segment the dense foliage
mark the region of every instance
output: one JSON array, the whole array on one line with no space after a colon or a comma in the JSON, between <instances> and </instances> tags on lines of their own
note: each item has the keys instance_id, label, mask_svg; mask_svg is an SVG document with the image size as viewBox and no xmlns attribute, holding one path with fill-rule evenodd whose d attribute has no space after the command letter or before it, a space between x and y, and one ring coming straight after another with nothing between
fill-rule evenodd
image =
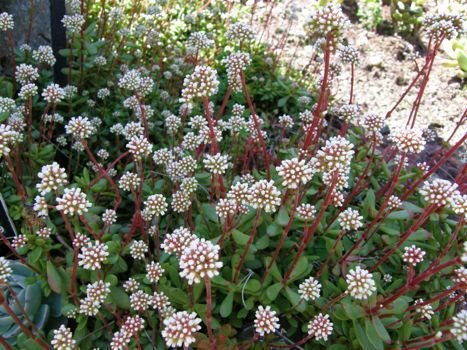
<instances>
[{"instance_id":1,"label":"dense foliage","mask_svg":"<svg viewBox=\"0 0 467 350\"><path fill-rule=\"evenodd\" d=\"M125 2L69 0L63 23L67 31L67 46L58 53L67 60L62 70L68 85L55 84L52 69L58 60L50 47L13 46L13 16L0 13L0 33L9 39L12 75L4 75L0 89L0 190L18 232L0 232L0 349L162 349L173 347L204 349L418 349L422 348L459 349L467 338L467 313L464 300L467 283L465 229L467 167L459 166L451 178L443 169L463 145L467 135L454 136L440 143L431 130L418 129L419 108L434 60L442 42L463 32L462 17L453 14L425 16L424 30L429 38L425 61L407 90L420 89L406 124L390 132L385 123L406 95L394 96L394 108L384 116L362 112L361 105L369 101L355 101L351 90L347 101L336 101L333 79L344 68L353 73L362 53L344 40L348 21L338 5L330 4L314 8L305 29L315 44L319 71L294 72L258 41L264 28L251 26L250 20L257 9L234 1L188 1L162 0Z\"/></svg>"}]
</instances>

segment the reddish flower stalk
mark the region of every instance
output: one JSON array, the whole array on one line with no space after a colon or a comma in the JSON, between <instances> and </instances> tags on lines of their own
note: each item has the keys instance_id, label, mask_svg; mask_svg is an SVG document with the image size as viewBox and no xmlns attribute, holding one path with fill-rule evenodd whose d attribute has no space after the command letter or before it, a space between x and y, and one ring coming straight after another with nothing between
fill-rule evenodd
<instances>
[{"instance_id":1,"label":"reddish flower stalk","mask_svg":"<svg viewBox=\"0 0 467 350\"><path fill-rule=\"evenodd\" d=\"M428 220L429 216L439 208L437 205L431 204L425 208L418 218L406 232L401 236L399 240L384 256L379 259L376 263L370 270L372 272L374 271L392 255L412 234Z\"/></svg>"},{"instance_id":2,"label":"reddish flower stalk","mask_svg":"<svg viewBox=\"0 0 467 350\"><path fill-rule=\"evenodd\" d=\"M353 61L351 64L351 80L350 91L349 104L352 104L353 100L354 83L355 75L355 69Z\"/></svg>"},{"instance_id":3,"label":"reddish flower stalk","mask_svg":"<svg viewBox=\"0 0 467 350\"><path fill-rule=\"evenodd\" d=\"M215 154L219 152L219 149L217 143L216 136L214 128L214 122L212 118L209 106L209 100L205 97L202 98L202 99L206 117L207 118L210 132L211 144L211 154Z\"/></svg>"},{"instance_id":4,"label":"reddish flower stalk","mask_svg":"<svg viewBox=\"0 0 467 350\"><path fill-rule=\"evenodd\" d=\"M46 340L40 332L40 331L36 326L32 320L30 318L28 314L19 300L15 291L8 282L6 284L10 294L13 298L21 313L29 324L32 330L36 333L44 340Z\"/></svg>"},{"instance_id":5,"label":"reddish flower stalk","mask_svg":"<svg viewBox=\"0 0 467 350\"><path fill-rule=\"evenodd\" d=\"M257 208L256 215L253 226L250 232L249 238L248 240L240 261L236 268L233 280L234 283L237 283L241 269L243 265L254 238L259 220L261 213L261 208Z\"/></svg>"},{"instance_id":6,"label":"reddish flower stalk","mask_svg":"<svg viewBox=\"0 0 467 350\"><path fill-rule=\"evenodd\" d=\"M373 135L373 139L371 153L364 170L362 172L352 190L350 194L346 198L342 206L341 206L325 228L324 231L327 231L337 219L340 213L344 211L353 198L361 192L367 186L360 186L366 176L368 172L369 168L373 162L374 155L376 147L376 143L374 139L374 133Z\"/></svg>"},{"instance_id":7,"label":"reddish flower stalk","mask_svg":"<svg viewBox=\"0 0 467 350\"><path fill-rule=\"evenodd\" d=\"M211 284L210 280L208 276L205 277L206 293L206 325L211 346L212 349L217 350L217 344L213 333L211 321L212 305L212 299Z\"/></svg>"},{"instance_id":8,"label":"reddish flower stalk","mask_svg":"<svg viewBox=\"0 0 467 350\"><path fill-rule=\"evenodd\" d=\"M101 178L105 177L105 173L106 174L119 162L124 158L130 154L129 151L127 151L123 153L116 159L110 164L104 172L104 174L99 174L99 176L91 182L90 187L94 186Z\"/></svg>"},{"instance_id":9,"label":"reddish flower stalk","mask_svg":"<svg viewBox=\"0 0 467 350\"><path fill-rule=\"evenodd\" d=\"M101 166L97 161L90 150L88 145L86 141L82 140L81 142L85 148L86 152L94 165L97 167L102 176L106 178L113 189L114 189L116 196L114 207L115 211L118 207L121 201L121 195L117 185L115 183L112 179L108 174ZM143 180L142 178L141 181Z\"/></svg>"},{"instance_id":10,"label":"reddish flower stalk","mask_svg":"<svg viewBox=\"0 0 467 350\"><path fill-rule=\"evenodd\" d=\"M26 195L24 191L23 192L23 187L14 168L13 164L9 155L5 155L5 159L7 160L7 165L9 170L12 175L13 180L18 194L21 198L23 205L26 203Z\"/></svg>"},{"instance_id":11,"label":"reddish flower stalk","mask_svg":"<svg viewBox=\"0 0 467 350\"><path fill-rule=\"evenodd\" d=\"M346 260L351 254L354 250L358 248L361 243L365 240L370 233L372 229L378 222L383 216L385 210L389 201L390 196L391 196L398 181L399 176L402 169L405 157L405 153L402 153L400 161L395 173L392 179L389 190L387 190L385 199L375 217L362 235L349 251L341 258L340 263Z\"/></svg>"},{"instance_id":12,"label":"reddish flower stalk","mask_svg":"<svg viewBox=\"0 0 467 350\"><path fill-rule=\"evenodd\" d=\"M434 312L438 312L448 307L452 304L457 303L457 301L462 300L465 296L466 292L465 291L465 287L462 287L462 292L457 295L457 296L449 298L446 302L438 306L434 311Z\"/></svg>"},{"instance_id":13,"label":"reddish flower stalk","mask_svg":"<svg viewBox=\"0 0 467 350\"><path fill-rule=\"evenodd\" d=\"M459 257L455 258L437 266L428 269L412 280L412 282L404 285L391 296L387 298L376 306L369 310L370 314L374 314L380 310L391 304L400 297L420 283L439 272L447 268L457 264L462 263Z\"/></svg>"},{"instance_id":14,"label":"reddish flower stalk","mask_svg":"<svg viewBox=\"0 0 467 350\"><path fill-rule=\"evenodd\" d=\"M247 89L244 73L240 72L242 86L252 118L253 118L254 125L261 145L266 166L267 174L267 179L270 180L270 160L269 156L264 139L261 133L260 127L255 111L254 107Z\"/></svg>"},{"instance_id":15,"label":"reddish flower stalk","mask_svg":"<svg viewBox=\"0 0 467 350\"><path fill-rule=\"evenodd\" d=\"M300 195L298 187L295 191L294 202L294 204L291 212L289 218L288 222L276 247L275 251L265 271L261 281L263 283L269 274L272 267L272 266L276 260L281 249L290 231L294 218L297 206L298 206Z\"/></svg>"},{"instance_id":16,"label":"reddish flower stalk","mask_svg":"<svg viewBox=\"0 0 467 350\"><path fill-rule=\"evenodd\" d=\"M41 347L46 350L50 348L47 344L35 335L33 334L29 328L24 325L22 321L10 307L6 301L2 290L0 288L0 303L9 315L22 330L23 332Z\"/></svg>"},{"instance_id":17,"label":"reddish flower stalk","mask_svg":"<svg viewBox=\"0 0 467 350\"><path fill-rule=\"evenodd\" d=\"M457 123L451 134L448 138L446 142L449 143L451 143L450 142L458 130L467 120L467 109L465 109L461 117Z\"/></svg>"},{"instance_id":18,"label":"reddish flower stalk","mask_svg":"<svg viewBox=\"0 0 467 350\"><path fill-rule=\"evenodd\" d=\"M386 119L390 118L392 114L404 99L410 91L415 85L419 78L424 74L425 70L428 66L429 62L429 55L432 41L432 37L430 37L427 49L427 54L424 66L420 69L418 73L413 80L406 90L404 92L396 103L386 115Z\"/></svg>"},{"instance_id":19,"label":"reddish flower stalk","mask_svg":"<svg viewBox=\"0 0 467 350\"><path fill-rule=\"evenodd\" d=\"M438 255L436 259L430 264L429 268L431 268L439 263L446 255L449 251L453 244L456 240L460 229L464 227L464 215L461 215L451 236L450 240L446 246L443 250L440 255Z\"/></svg>"},{"instance_id":20,"label":"reddish flower stalk","mask_svg":"<svg viewBox=\"0 0 467 350\"><path fill-rule=\"evenodd\" d=\"M221 106L216 116L216 120L220 118L223 114L224 112L231 95L232 90L230 86L228 88L225 96Z\"/></svg>"},{"instance_id":21,"label":"reddish flower stalk","mask_svg":"<svg viewBox=\"0 0 467 350\"><path fill-rule=\"evenodd\" d=\"M72 84L72 74L73 54L73 48L75 36L75 33L73 32L71 37L70 44L69 63L68 82L68 84Z\"/></svg>"},{"instance_id":22,"label":"reddish flower stalk","mask_svg":"<svg viewBox=\"0 0 467 350\"><path fill-rule=\"evenodd\" d=\"M15 76L16 68L16 63L14 45L14 41L12 36L11 31L8 30L6 33L8 44L10 48L11 52L11 61L13 73L13 91L16 91L16 74Z\"/></svg>"},{"instance_id":23,"label":"reddish flower stalk","mask_svg":"<svg viewBox=\"0 0 467 350\"><path fill-rule=\"evenodd\" d=\"M343 238L346 232L343 230L341 230L330 252L329 252L325 261L321 266L319 270L316 275L316 278L319 278L327 265L334 254L336 250L338 244Z\"/></svg>"},{"instance_id":24,"label":"reddish flower stalk","mask_svg":"<svg viewBox=\"0 0 467 350\"><path fill-rule=\"evenodd\" d=\"M77 276L78 260L78 252L79 254L78 248L74 247L73 251L74 253L73 258L73 262L72 273L70 281L70 293L72 297L75 304L79 306L79 300L77 296L76 289L75 285L76 285Z\"/></svg>"},{"instance_id":25,"label":"reddish flower stalk","mask_svg":"<svg viewBox=\"0 0 467 350\"><path fill-rule=\"evenodd\" d=\"M462 285L460 283L456 284L452 287L434 297L424 301L411 306L407 308L407 311L411 311L423 306L431 304L446 297L447 297L457 290L462 289Z\"/></svg>"},{"instance_id":26,"label":"reddish flower stalk","mask_svg":"<svg viewBox=\"0 0 467 350\"><path fill-rule=\"evenodd\" d=\"M416 350L424 348L431 348L435 345L440 343L445 342L453 338L453 334L447 333L446 335L441 338L436 338L436 334L434 334L430 336L431 340L419 343L415 345L401 348L404 350Z\"/></svg>"},{"instance_id":27,"label":"reddish flower stalk","mask_svg":"<svg viewBox=\"0 0 467 350\"><path fill-rule=\"evenodd\" d=\"M461 147L467 138L467 132L454 146L453 145L434 166L430 168L430 170L414 183L412 185L401 197L402 201L406 200L418 187L418 186L428 178L444 164L457 150L457 149Z\"/></svg>"},{"instance_id":28,"label":"reddish flower stalk","mask_svg":"<svg viewBox=\"0 0 467 350\"><path fill-rule=\"evenodd\" d=\"M412 129L414 127L417 114L427 85L432 68L435 58L436 54L443 39L442 37L435 45L432 56L430 57L427 71L424 75L421 85L414 103L406 125L407 127L410 123ZM428 62L428 56L427 59Z\"/></svg>"},{"instance_id":29,"label":"reddish flower stalk","mask_svg":"<svg viewBox=\"0 0 467 350\"><path fill-rule=\"evenodd\" d=\"M314 112L314 119L310 128L308 131L304 141L303 150L307 150L311 143L314 135L314 131L317 127L321 117L321 111L326 108L325 99L327 92L327 88L329 76L330 68L330 60L331 54L330 50L331 34L328 33L326 39L325 58L324 63L325 65L324 70L324 74L321 86L319 98L316 108Z\"/></svg>"},{"instance_id":30,"label":"reddish flower stalk","mask_svg":"<svg viewBox=\"0 0 467 350\"><path fill-rule=\"evenodd\" d=\"M10 343L7 343L5 339L0 335L0 345L1 345L7 350L13 350L13 348L8 344Z\"/></svg>"},{"instance_id":31,"label":"reddish flower stalk","mask_svg":"<svg viewBox=\"0 0 467 350\"><path fill-rule=\"evenodd\" d=\"M285 275L282 281L282 284L286 285L299 259L303 253L309 241L313 235L316 230L325 211L331 201L331 196L337 181L337 176L333 176L332 181L329 187L329 189L323 201L319 212L313 224L305 235L303 240L288 271Z\"/></svg>"}]
</instances>

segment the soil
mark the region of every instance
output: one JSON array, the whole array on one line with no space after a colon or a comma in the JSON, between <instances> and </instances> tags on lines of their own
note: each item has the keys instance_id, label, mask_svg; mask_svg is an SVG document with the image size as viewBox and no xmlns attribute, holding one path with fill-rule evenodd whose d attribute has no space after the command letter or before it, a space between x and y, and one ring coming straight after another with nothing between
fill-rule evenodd
<instances>
[{"instance_id":1,"label":"soil","mask_svg":"<svg viewBox=\"0 0 467 350\"><path fill-rule=\"evenodd\" d=\"M365 29L358 23L351 23L346 35L350 44L355 45L362 52L362 61L355 71L354 101L362 106L364 111L384 115L391 109L416 74L416 65L414 60L406 58L408 53L420 52L420 58L416 59L420 67L424 63L423 52L418 42L414 44L397 35L386 36ZM442 65L447 56L444 52L440 52L435 61L417 118L416 126L424 128L429 127L433 129L444 139L449 137L467 106L467 90L456 77L456 70ZM304 44L303 39L305 34L303 26L317 1L305 0L287 0L277 4L273 9L268 29L263 35L261 30L269 12L265 2L258 6L254 20L258 35L273 48L281 38L281 32L287 27L283 17L285 10L295 6L300 10L296 12L297 17L290 28L290 34L281 56L282 60L300 70L307 66L314 51L313 46ZM418 90L414 88L387 121L390 128L404 126ZM350 67L343 67L343 71L334 83L336 100L347 104L350 87ZM458 130L452 141L455 142L467 132L465 123ZM319 65L319 61L312 64Z\"/></svg>"}]
</instances>

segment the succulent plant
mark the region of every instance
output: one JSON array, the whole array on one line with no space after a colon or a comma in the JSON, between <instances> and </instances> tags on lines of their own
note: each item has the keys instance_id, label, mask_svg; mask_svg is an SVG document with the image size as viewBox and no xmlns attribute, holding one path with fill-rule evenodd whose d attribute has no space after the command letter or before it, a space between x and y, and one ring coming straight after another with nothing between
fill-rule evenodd
<instances>
[{"instance_id":1,"label":"succulent plant","mask_svg":"<svg viewBox=\"0 0 467 350\"><path fill-rule=\"evenodd\" d=\"M52 320L60 317L60 299L59 295L55 294L45 297L42 292L41 283L35 272L28 267L16 261L11 261L10 265L12 272L8 280L9 288L5 285L1 286L5 299L9 306L26 326L29 326L27 318L23 315L22 309L27 313L28 317L34 324L37 330L45 331L48 323ZM5 340L11 345L15 345L17 341L17 337L22 334L21 328L8 313L4 307L0 305L0 333ZM12 293L12 290L16 295L16 299ZM21 304L22 308L17 304L17 301Z\"/></svg>"}]
</instances>

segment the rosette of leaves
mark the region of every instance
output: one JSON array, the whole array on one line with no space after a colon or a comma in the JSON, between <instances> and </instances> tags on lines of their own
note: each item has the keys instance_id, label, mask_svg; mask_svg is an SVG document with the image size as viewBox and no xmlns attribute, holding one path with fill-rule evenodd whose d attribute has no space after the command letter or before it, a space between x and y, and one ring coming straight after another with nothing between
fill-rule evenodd
<instances>
[{"instance_id":1,"label":"rosette of leaves","mask_svg":"<svg viewBox=\"0 0 467 350\"><path fill-rule=\"evenodd\" d=\"M41 286L41 282L35 272L25 265L12 260L10 265L12 272L8 280L8 285L1 285L4 298L9 307L14 311L16 315L27 327L31 329L28 319L33 322L36 330L46 331L52 323L57 322L60 315L61 301L59 295L53 293L47 297L44 296ZM27 338L19 326L9 314L3 305L0 305L0 334L9 344L14 345L28 346L28 342L33 341ZM27 317L23 314L26 313Z\"/></svg>"}]
</instances>

